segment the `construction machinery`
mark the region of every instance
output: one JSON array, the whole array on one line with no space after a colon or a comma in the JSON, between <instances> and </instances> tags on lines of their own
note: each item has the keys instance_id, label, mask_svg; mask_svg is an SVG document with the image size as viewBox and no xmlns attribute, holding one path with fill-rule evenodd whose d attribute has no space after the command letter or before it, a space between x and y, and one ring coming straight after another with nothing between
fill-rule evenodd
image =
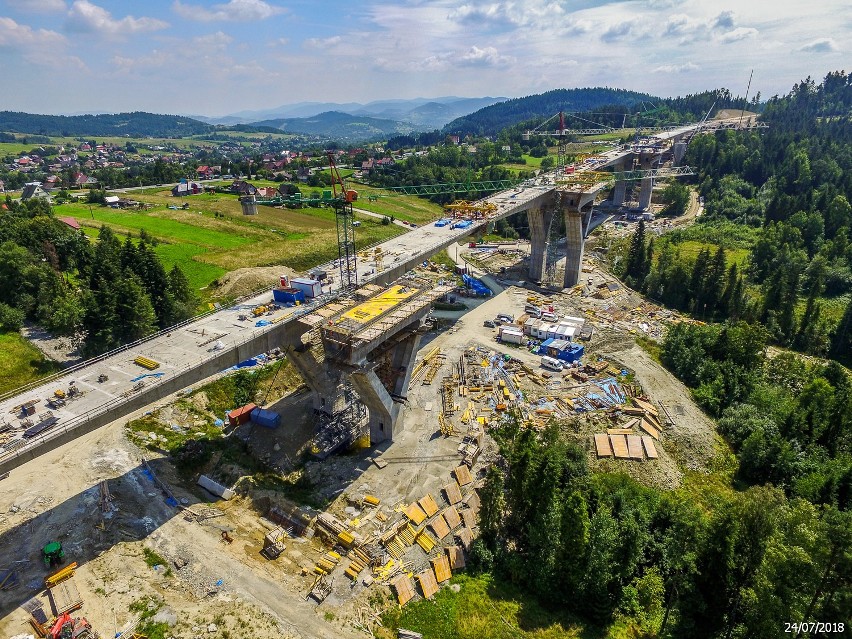
<instances>
[{"instance_id":1,"label":"construction machinery","mask_svg":"<svg viewBox=\"0 0 852 639\"><path fill-rule=\"evenodd\" d=\"M61 565L64 561L65 557L64 551L60 542L50 542L42 548L42 558L46 567L50 568Z\"/></svg>"},{"instance_id":2,"label":"construction machinery","mask_svg":"<svg viewBox=\"0 0 852 639\"><path fill-rule=\"evenodd\" d=\"M338 252L341 289L350 290L357 288L357 258L355 242L355 230L356 224L354 218L353 203L357 201L358 195L357 191L347 188L336 165L333 151L328 151L327 154L331 176L333 198L330 203L335 211L338 241Z\"/></svg>"},{"instance_id":3,"label":"construction machinery","mask_svg":"<svg viewBox=\"0 0 852 639\"><path fill-rule=\"evenodd\" d=\"M91 624L83 617L72 618L67 612L59 616L48 631L46 637L49 639L84 639L95 636L93 633Z\"/></svg>"}]
</instances>

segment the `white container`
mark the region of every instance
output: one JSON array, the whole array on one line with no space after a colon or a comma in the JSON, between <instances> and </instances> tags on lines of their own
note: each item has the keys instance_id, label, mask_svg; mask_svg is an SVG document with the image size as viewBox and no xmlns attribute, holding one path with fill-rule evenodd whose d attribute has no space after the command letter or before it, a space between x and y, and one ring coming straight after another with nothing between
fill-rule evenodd
<instances>
[{"instance_id":1,"label":"white container","mask_svg":"<svg viewBox=\"0 0 852 639\"><path fill-rule=\"evenodd\" d=\"M317 280L305 278L292 278L290 281L290 287L300 290L305 294L306 298L313 298L321 296L322 292L321 283Z\"/></svg>"}]
</instances>

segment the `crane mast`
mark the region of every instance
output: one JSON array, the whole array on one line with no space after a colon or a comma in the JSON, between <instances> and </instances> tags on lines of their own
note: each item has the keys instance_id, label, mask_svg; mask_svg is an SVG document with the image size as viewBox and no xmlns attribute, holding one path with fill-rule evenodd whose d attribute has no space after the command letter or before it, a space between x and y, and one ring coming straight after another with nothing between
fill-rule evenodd
<instances>
[{"instance_id":1,"label":"crane mast","mask_svg":"<svg viewBox=\"0 0 852 639\"><path fill-rule=\"evenodd\" d=\"M330 170L333 194L331 204L335 211L338 247L338 260L341 288L345 290L351 290L358 286L357 257L355 242L355 231L353 203L358 197L357 191L346 188L345 183L336 165L333 151L328 151L327 156Z\"/></svg>"}]
</instances>

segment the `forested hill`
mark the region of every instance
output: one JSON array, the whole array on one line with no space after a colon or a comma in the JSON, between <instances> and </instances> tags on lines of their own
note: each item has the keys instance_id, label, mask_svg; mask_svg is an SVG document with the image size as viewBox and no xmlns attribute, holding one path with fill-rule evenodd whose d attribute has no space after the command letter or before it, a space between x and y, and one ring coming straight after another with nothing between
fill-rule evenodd
<instances>
[{"instance_id":1,"label":"forested hill","mask_svg":"<svg viewBox=\"0 0 852 639\"><path fill-rule=\"evenodd\" d=\"M587 112L604 106L621 105L632 108L644 101L654 103L661 99L647 94L619 89L603 88L584 88L580 89L559 89L540 94L510 100L486 107L466 116L454 120L444 127L444 132L450 134L495 135L505 128L527 120L542 117L549 117L560 111Z\"/></svg>"},{"instance_id":2,"label":"forested hill","mask_svg":"<svg viewBox=\"0 0 852 639\"><path fill-rule=\"evenodd\" d=\"M53 136L117 136L140 137L179 137L207 133L217 127L187 117L139 112L112 114L68 116L31 114L22 112L1 111L0 116L0 131Z\"/></svg>"}]
</instances>

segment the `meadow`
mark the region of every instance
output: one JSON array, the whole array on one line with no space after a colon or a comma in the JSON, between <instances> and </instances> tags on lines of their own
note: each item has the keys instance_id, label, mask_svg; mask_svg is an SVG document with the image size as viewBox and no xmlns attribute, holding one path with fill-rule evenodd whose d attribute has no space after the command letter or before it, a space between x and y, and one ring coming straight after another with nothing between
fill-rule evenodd
<instances>
[{"instance_id":1,"label":"meadow","mask_svg":"<svg viewBox=\"0 0 852 639\"><path fill-rule=\"evenodd\" d=\"M132 193L133 198L150 204L154 207L146 211L126 211L81 203L65 204L54 207L58 217L74 217L91 236L104 224L120 235L137 237L142 230L159 241L155 249L167 269L176 264L185 271L194 289L202 289L227 272L246 267L284 265L299 271L306 271L318 264L334 259L337 254L336 221L334 211L329 208L288 209L259 206L257 216L244 216L235 196L223 194L203 194L179 199L172 196L168 189L158 188ZM361 248L388 239L404 232L398 225L383 225L379 219L364 218L356 233L356 247ZM190 209L168 209L185 202L190 204Z\"/></svg>"}]
</instances>

